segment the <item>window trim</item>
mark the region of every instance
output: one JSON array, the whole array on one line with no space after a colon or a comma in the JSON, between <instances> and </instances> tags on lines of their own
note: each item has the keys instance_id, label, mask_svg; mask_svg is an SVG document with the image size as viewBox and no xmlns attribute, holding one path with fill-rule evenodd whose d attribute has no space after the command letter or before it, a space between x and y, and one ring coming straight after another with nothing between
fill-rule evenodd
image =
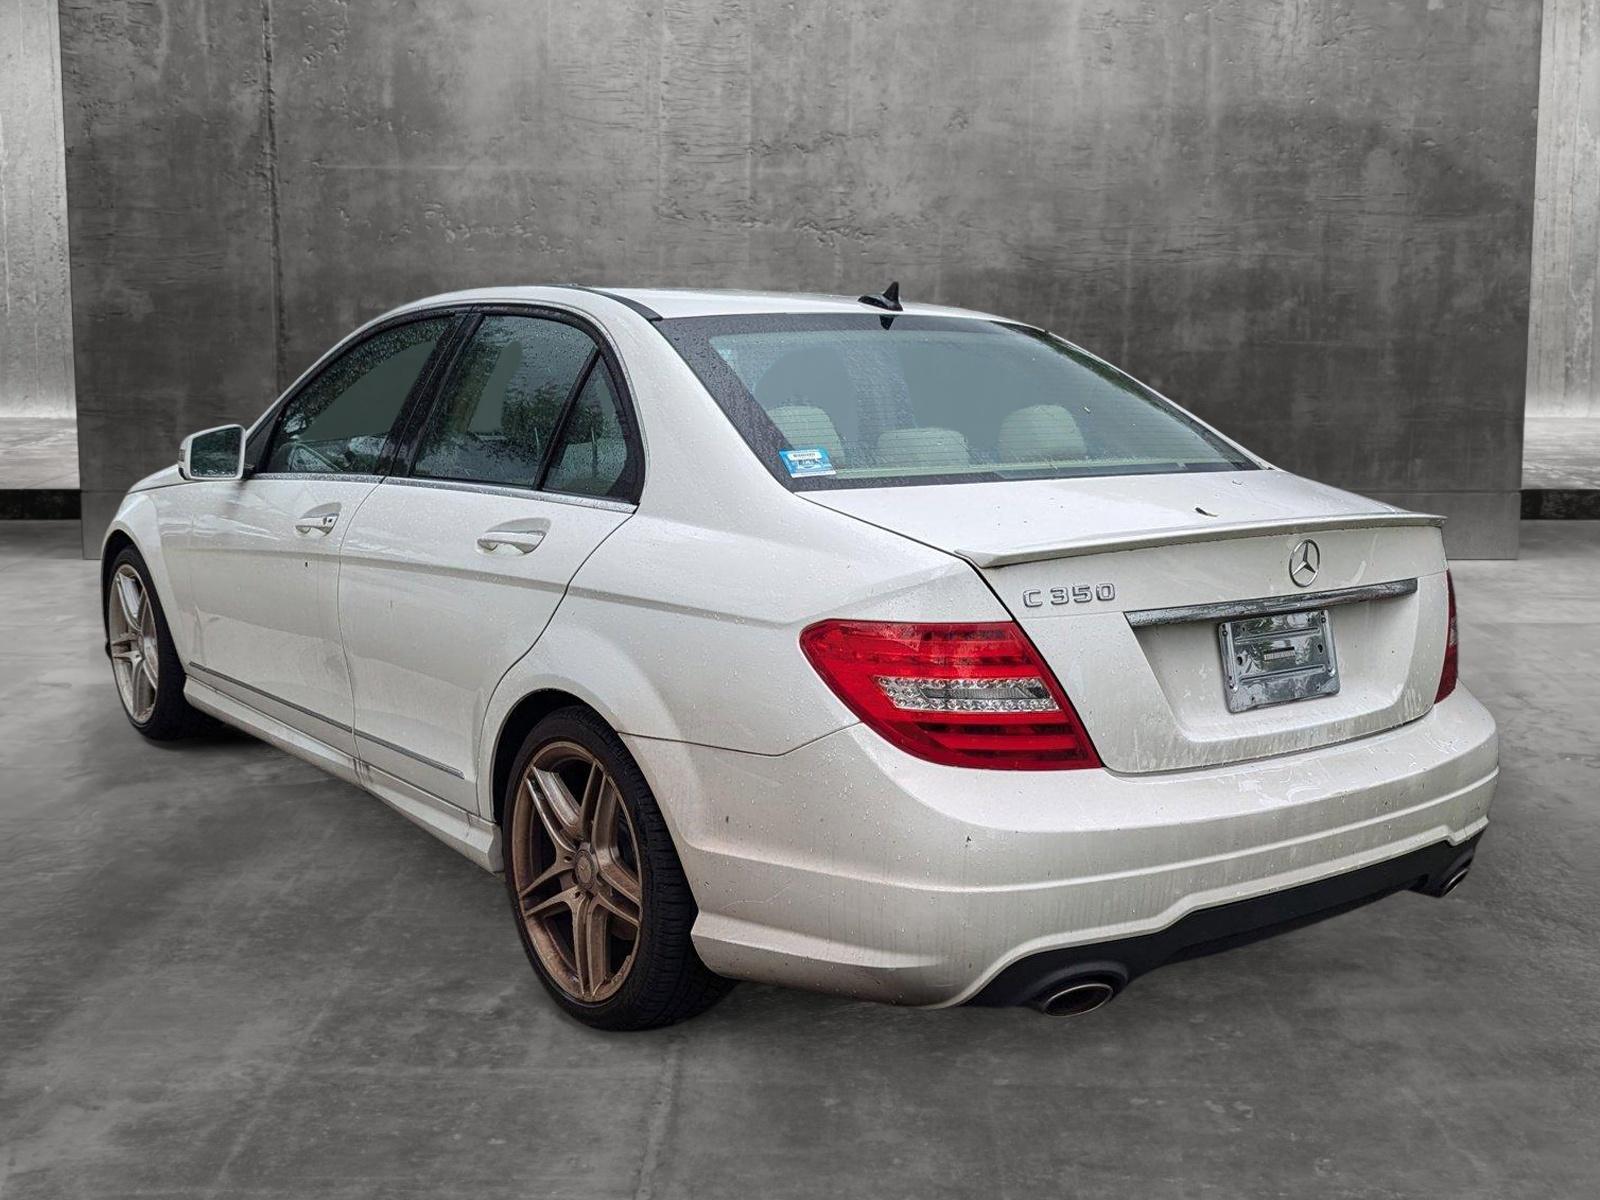
<instances>
[{"instance_id":1,"label":"window trim","mask_svg":"<svg viewBox=\"0 0 1600 1200\"><path fill-rule=\"evenodd\" d=\"M286 412L295 399L353 351L378 336L407 325L442 319L447 323L388 429L374 472L307 472L247 470L245 479L283 479L368 480L381 479L390 474L398 441L397 434L408 430L416 405L434 389L440 363L455 350L462 322L460 310L453 306L410 311L353 332L320 357L273 405L247 436L246 458L258 430L263 430L258 464L269 461Z\"/></svg>"},{"instance_id":2,"label":"window trim","mask_svg":"<svg viewBox=\"0 0 1600 1200\"><path fill-rule=\"evenodd\" d=\"M388 478L423 484L442 484L457 488L488 489L551 499L595 501L637 508L647 472L644 448L631 392L610 339L596 322L580 313L535 302L502 301L461 306L462 321L447 364L437 373L425 401L419 404L419 415L386 474ZM510 316L549 320L576 328L588 336L595 347L563 401L550 439L545 447L534 483L530 486L461 479L442 479L414 474L423 434L440 410L467 346L483 321L488 316ZM550 489L544 486L553 462L554 448L561 442L576 401L596 368L603 365L607 369L627 445L633 477L623 497L599 497Z\"/></svg>"}]
</instances>

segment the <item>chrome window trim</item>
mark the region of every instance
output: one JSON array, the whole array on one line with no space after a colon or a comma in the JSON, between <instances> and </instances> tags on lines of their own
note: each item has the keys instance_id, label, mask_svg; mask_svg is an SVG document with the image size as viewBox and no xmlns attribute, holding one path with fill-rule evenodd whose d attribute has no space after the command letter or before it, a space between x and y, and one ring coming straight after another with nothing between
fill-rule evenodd
<instances>
[{"instance_id":1,"label":"chrome window trim","mask_svg":"<svg viewBox=\"0 0 1600 1200\"><path fill-rule=\"evenodd\" d=\"M635 503L606 498L553 492L507 485L475 483L466 481L428 479L409 476L391 476L380 481L385 484L456 491L552 502L621 513L633 513L638 509Z\"/></svg>"},{"instance_id":2,"label":"chrome window trim","mask_svg":"<svg viewBox=\"0 0 1600 1200\"><path fill-rule=\"evenodd\" d=\"M1392 598L1414 594L1419 586L1416 577L1348 588L1281 596L1129 611L1124 614L1133 629L1188 622L1229 620L1246 617L1274 615L1373 600Z\"/></svg>"},{"instance_id":3,"label":"chrome window trim","mask_svg":"<svg viewBox=\"0 0 1600 1200\"><path fill-rule=\"evenodd\" d=\"M303 480L323 482L331 482L378 483L386 477L373 474L347 474L323 472L259 472L246 477L246 481L265 480Z\"/></svg>"}]
</instances>

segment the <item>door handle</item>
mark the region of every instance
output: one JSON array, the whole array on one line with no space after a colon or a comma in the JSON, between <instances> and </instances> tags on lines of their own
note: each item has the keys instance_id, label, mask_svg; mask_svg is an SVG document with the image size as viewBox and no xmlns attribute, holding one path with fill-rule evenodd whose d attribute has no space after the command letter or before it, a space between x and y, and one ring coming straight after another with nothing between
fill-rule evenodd
<instances>
[{"instance_id":1,"label":"door handle","mask_svg":"<svg viewBox=\"0 0 1600 1200\"><path fill-rule=\"evenodd\" d=\"M297 532L303 535L324 535L333 529L338 519L338 512L327 512L317 513L313 511L304 515L295 521L294 526Z\"/></svg>"},{"instance_id":2,"label":"door handle","mask_svg":"<svg viewBox=\"0 0 1600 1200\"><path fill-rule=\"evenodd\" d=\"M501 553L507 549L526 556L541 544L545 535L545 530L519 530L504 529L488 531L476 539L478 549L486 553Z\"/></svg>"}]
</instances>

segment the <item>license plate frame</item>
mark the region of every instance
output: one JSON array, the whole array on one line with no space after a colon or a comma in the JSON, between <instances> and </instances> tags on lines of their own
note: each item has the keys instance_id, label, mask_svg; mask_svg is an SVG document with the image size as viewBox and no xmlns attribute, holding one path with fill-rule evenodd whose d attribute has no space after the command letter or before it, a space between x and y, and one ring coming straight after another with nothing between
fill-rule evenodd
<instances>
[{"instance_id":1,"label":"license plate frame","mask_svg":"<svg viewBox=\"0 0 1600 1200\"><path fill-rule=\"evenodd\" d=\"M1232 714L1339 693L1340 685L1336 648L1328 608L1246 617L1221 622L1217 626L1227 708Z\"/></svg>"}]
</instances>

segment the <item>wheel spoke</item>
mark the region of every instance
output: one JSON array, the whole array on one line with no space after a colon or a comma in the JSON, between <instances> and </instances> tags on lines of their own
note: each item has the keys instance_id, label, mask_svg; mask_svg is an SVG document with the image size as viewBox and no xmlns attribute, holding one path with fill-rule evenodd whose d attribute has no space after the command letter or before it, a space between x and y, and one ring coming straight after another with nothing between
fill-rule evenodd
<instances>
[{"instance_id":1,"label":"wheel spoke","mask_svg":"<svg viewBox=\"0 0 1600 1200\"><path fill-rule=\"evenodd\" d=\"M617 830L621 813L620 795L607 777L606 783L596 800L591 839L599 856L603 858L614 856L617 846Z\"/></svg>"},{"instance_id":2,"label":"wheel spoke","mask_svg":"<svg viewBox=\"0 0 1600 1200\"><path fill-rule=\"evenodd\" d=\"M576 851L576 840L567 821L563 817L558 808L549 799L550 780L554 779L560 790L560 795L567 795L565 788L553 772L535 769L530 771L523 784L528 793L528 801L558 855L573 856Z\"/></svg>"},{"instance_id":3,"label":"wheel spoke","mask_svg":"<svg viewBox=\"0 0 1600 1200\"><path fill-rule=\"evenodd\" d=\"M119 603L125 623L130 631L143 632L144 602L142 587L135 577L130 574L119 573L116 579L116 590Z\"/></svg>"},{"instance_id":4,"label":"wheel spoke","mask_svg":"<svg viewBox=\"0 0 1600 1200\"><path fill-rule=\"evenodd\" d=\"M571 870L572 864L570 857L558 853L555 862L539 874L536 878L520 889L518 896L525 906L534 893Z\"/></svg>"},{"instance_id":5,"label":"wheel spoke","mask_svg":"<svg viewBox=\"0 0 1600 1200\"><path fill-rule=\"evenodd\" d=\"M158 668L155 658L147 653L140 657L140 665L142 673L147 680L152 692L158 688Z\"/></svg>"},{"instance_id":6,"label":"wheel spoke","mask_svg":"<svg viewBox=\"0 0 1600 1200\"><path fill-rule=\"evenodd\" d=\"M535 767L529 771L530 778L536 783L535 796L544 800L543 809L546 815L554 821L567 840L574 841L581 837L581 805L559 773L553 770Z\"/></svg>"},{"instance_id":7,"label":"wheel spoke","mask_svg":"<svg viewBox=\"0 0 1600 1200\"><path fill-rule=\"evenodd\" d=\"M573 911L574 930L576 936L578 907L583 897L582 891L574 886L557 892L546 898L523 904L523 915L527 920L543 919L559 911L563 906Z\"/></svg>"},{"instance_id":8,"label":"wheel spoke","mask_svg":"<svg viewBox=\"0 0 1600 1200\"><path fill-rule=\"evenodd\" d=\"M604 908L610 915L628 927L631 936L632 932L638 930L640 923L639 906L635 900L616 890L601 890L594 893L597 904Z\"/></svg>"},{"instance_id":9,"label":"wheel spoke","mask_svg":"<svg viewBox=\"0 0 1600 1200\"><path fill-rule=\"evenodd\" d=\"M142 716L154 702L154 690L147 674L141 669L133 672L132 691L134 699L134 715L142 720Z\"/></svg>"},{"instance_id":10,"label":"wheel spoke","mask_svg":"<svg viewBox=\"0 0 1600 1200\"><path fill-rule=\"evenodd\" d=\"M609 914L597 902L596 896L586 895L574 910L573 927L574 964L581 993L587 998L595 996L610 977L609 960Z\"/></svg>"},{"instance_id":11,"label":"wheel spoke","mask_svg":"<svg viewBox=\"0 0 1600 1200\"><path fill-rule=\"evenodd\" d=\"M588 840L594 840L601 795L608 789L609 779L604 770L597 761L591 761L585 783L582 801L579 807L578 825L581 836Z\"/></svg>"}]
</instances>

